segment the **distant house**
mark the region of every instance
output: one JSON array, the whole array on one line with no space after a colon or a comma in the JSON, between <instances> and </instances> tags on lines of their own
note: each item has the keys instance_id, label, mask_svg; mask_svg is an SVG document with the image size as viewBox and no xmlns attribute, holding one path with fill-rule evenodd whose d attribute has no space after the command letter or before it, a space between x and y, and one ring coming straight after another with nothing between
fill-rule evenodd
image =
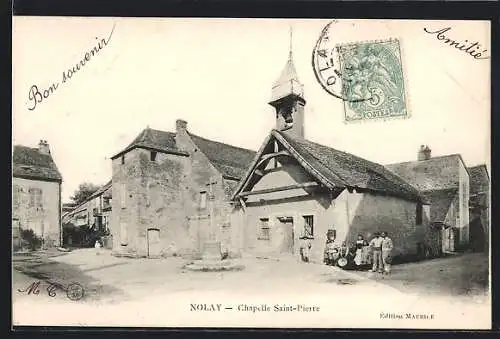
<instances>
[{"instance_id":1,"label":"distant house","mask_svg":"<svg viewBox=\"0 0 500 339\"><path fill-rule=\"evenodd\" d=\"M488 250L489 244L490 225L489 210L489 194L490 180L486 165L477 165L479 166L469 167L470 181L470 202L469 206L470 212L470 239L472 249L476 251L483 251Z\"/></svg>"},{"instance_id":2,"label":"distant house","mask_svg":"<svg viewBox=\"0 0 500 339\"><path fill-rule=\"evenodd\" d=\"M45 140L41 140L37 149L19 145L14 146L13 155L13 169L12 194L13 202L12 217L14 242L18 241L21 230L32 229L36 235L42 238L44 247L60 246L62 241L61 222L61 191L62 177L51 155L49 145Z\"/></svg>"},{"instance_id":3,"label":"distant house","mask_svg":"<svg viewBox=\"0 0 500 339\"><path fill-rule=\"evenodd\" d=\"M265 139L232 196L234 204L233 223L240 225L236 241L245 253L265 257L288 256L299 258L301 240L308 239L311 245L311 262L322 262L327 232L335 235L337 244L354 242L360 233L369 241L375 232L387 231L395 243L395 256L415 256L428 239L432 238L428 233L433 231L428 224L428 206L417 190L404 180L381 165L312 141L304 138L304 112L305 100L302 86L298 79L291 57L272 89L272 99L270 103L276 110L276 127Z\"/></svg>"},{"instance_id":4,"label":"distant house","mask_svg":"<svg viewBox=\"0 0 500 339\"><path fill-rule=\"evenodd\" d=\"M423 144L417 154L417 161L413 161L387 165L386 167L418 189L421 193L430 203L430 223L441 230L439 241L440 245L440 252L453 252L457 250L466 248L469 244L469 173L462 158L459 154L431 157L431 149Z\"/></svg>"},{"instance_id":5,"label":"distant house","mask_svg":"<svg viewBox=\"0 0 500 339\"><path fill-rule=\"evenodd\" d=\"M113 252L118 255L145 257L155 257L169 255L201 256L207 240L217 239L222 244L223 250L234 254L238 249L231 247L230 241L233 230L230 223L231 206L229 198L254 156L256 152L196 136L187 130L187 121L176 120L176 133L146 128L124 149L112 157L112 209L111 230L113 237Z\"/></svg>"},{"instance_id":6,"label":"distant house","mask_svg":"<svg viewBox=\"0 0 500 339\"><path fill-rule=\"evenodd\" d=\"M71 223L75 226L87 226L87 227L105 231L109 229L109 225L111 214L111 190L112 182L110 181L101 187L83 202L72 208L73 209L63 215L63 224Z\"/></svg>"},{"instance_id":7,"label":"distant house","mask_svg":"<svg viewBox=\"0 0 500 339\"><path fill-rule=\"evenodd\" d=\"M62 206L62 210L63 216L67 213L72 211L78 205L75 203L63 203Z\"/></svg>"}]
</instances>

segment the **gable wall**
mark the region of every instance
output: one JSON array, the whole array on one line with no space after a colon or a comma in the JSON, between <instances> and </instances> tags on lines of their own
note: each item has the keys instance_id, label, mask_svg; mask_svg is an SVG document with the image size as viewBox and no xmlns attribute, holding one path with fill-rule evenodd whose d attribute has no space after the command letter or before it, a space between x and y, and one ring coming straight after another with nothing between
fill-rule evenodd
<instances>
[{"instance_id":1,"label":"gable wall","mask_svg":"<svg viewBox=\"0 0 500 339\"><path fill-rule=\"evenodd\" d=\"M12 217L14 222L13 228L19 227L22 229L32 229L38 236L43 237L45 247L60 246L60 222L59 217L61 209L60 183L54 182L35 180L13 177L12 181L13 189L13 196ZM42 207L38 208L30 206L30 187L42 190Z\"/></svg>"},{"instance_id":2,"label":"gable wall","mask_svg":"<svg viewBox=\"0 0 500 339\"><path fill-rule=\"evenodd\" d=\"M159 236L161 246L161 255L167 255L172 252L177 252L189 251L191 247L188 231L187 215L188 211L185 201L187 187L186 178L190 170L190 165L188 157L157 152L156 162L150 161L150 151L143 149L137 148L125 154L125 164L121 164L121 158L113 159L112 196L111 204L113 213L111 215L110 228L113 235L113 251L119 254L125 254L133 256L144 256L148 255L147 233L150 228L160 229ZM126 238L122 232L122 223L126 229ZM124 198L125 206L121 205Z\"/></svg>"},{"instance_id":3,"label":"gable wall","mask_svg":"<svg viewBox=\"0 0 500 339\"><path fill-rule=\"evenodd\" d=\"M210 220L211 204L213 204L213 231L216 239L220 240L223 251L230 251L233 256L236 256L238 251L230 244L231 240L231 223L230 219L231 207L226 192L228 186L233 185L231 180L223 179L222 175L193 141L185 131L178 131L176 137L176 141L179 148L190 154L189 158L190 164L190 172L187 178L188 182L188 187L186 199L187 208L189 212L187 216L189 220L189 232L193 241L193 255L197 257L201 256L203 249L204 242L210 235ZM212 186L214 198L213 202L208 199L209 188L208 184L213 178L216 183ZM201 192L206 192L207 197L205 209L200 207L200 200Z\"/></svg>"},{"instance_id":4,"label":"gable wall","mask_svg":"<svg viewBox=\"0 0 500 339\"><path fill-rule=\"evenodd\" d=\"M459 161L459 202L458 200L459 208L459 224L460 246L466 246L469 242L469 206L470 188L469 175L465 166L462 161Z\"/></svg>"}]
</instances>

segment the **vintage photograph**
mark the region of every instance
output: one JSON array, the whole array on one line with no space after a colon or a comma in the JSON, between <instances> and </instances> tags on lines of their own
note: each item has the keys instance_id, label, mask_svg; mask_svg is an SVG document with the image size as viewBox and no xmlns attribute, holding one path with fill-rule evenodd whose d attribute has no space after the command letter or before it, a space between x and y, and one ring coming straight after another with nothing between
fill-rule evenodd
<instances>
[{"instance_id":1,"label":"vintage photograph","mask_svg":"<svg viewBox=\"0 0 500 339\"><path fill-rule=\"evenodd\" d=\"M12 178L12 326L204 327L287 328L491 329L490 226L490 105L491 42L489 21L324 19L163 18L13 17Z\"/></svg>"}]
</instances>

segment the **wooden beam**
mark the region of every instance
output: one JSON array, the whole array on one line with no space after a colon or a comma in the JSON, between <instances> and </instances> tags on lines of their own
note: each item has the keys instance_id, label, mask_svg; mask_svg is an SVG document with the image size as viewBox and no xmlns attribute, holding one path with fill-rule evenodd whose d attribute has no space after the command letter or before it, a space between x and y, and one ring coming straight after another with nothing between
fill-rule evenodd
<instances>
[{"instance_id":1,"label":"wooden beam","mask_svg":"<svg viewBox=\"0 0 500 339\"><path fill-rule=\"evenodd\" d=\"M241 200L241 197L253 195L270 193L282 191L295 189L302 188L307 188L316 187L320 185L316 182L307 182L305 183L297 184L279 187L272 188L253 191L239 193L238 196Z\"/></svg>"},{"instance_id":2,"label":"wooden beam","mask_svg":"<svg viewBox=\"0 0 500 339\"><path fill-rule=\"evenodd\" d=\"M244 200L243 200L240 196L239 201L242 207L244 213L245 211L246 213L246 204Z\"/></svg>"},{"instance_id":3,"label":"wooden beam","mask_svg":"<svg viewBox=\"0 0 500 339\"><path fill-rule=\"evenodd\" d=\"M272 158L274 158L278 156L292 156L286 151L278 151L280 152L275 152L266 154L261 156L261 158L257 164L256 167L258 167L263 163L268 160Z\"/></svg>"}]
</instances>

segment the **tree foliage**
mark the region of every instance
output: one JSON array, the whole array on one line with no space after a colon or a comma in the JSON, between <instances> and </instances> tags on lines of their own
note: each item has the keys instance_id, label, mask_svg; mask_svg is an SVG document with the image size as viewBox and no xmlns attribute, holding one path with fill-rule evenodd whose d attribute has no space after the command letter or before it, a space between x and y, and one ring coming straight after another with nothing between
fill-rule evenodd
<instances>
[{"instance_id":1,"label":"tree foliage","mask_svg":"<svg viewBox=\"0 0 500 339\"><path fill-rule=\"evenodd\" d=\"M42 244L42 238L36 235L32 229L22 229L20 233L23 244L23 247L27 247L31 250L37 250L41 248Z\"/></svg>"},{"instance_id":2,"label":"tree foliage","mask_svg":"<svg viewBox=\"0 0 500 339\"><path fill-rule=\"evenodd\" d=\"M100 187L91 183L87 182L83 182L85 183L80 184L78 188L74 193L74 194L71 198L71 199L74 203L79 204L83 202L98 190Z\"/></svg>"}]
</instances>

